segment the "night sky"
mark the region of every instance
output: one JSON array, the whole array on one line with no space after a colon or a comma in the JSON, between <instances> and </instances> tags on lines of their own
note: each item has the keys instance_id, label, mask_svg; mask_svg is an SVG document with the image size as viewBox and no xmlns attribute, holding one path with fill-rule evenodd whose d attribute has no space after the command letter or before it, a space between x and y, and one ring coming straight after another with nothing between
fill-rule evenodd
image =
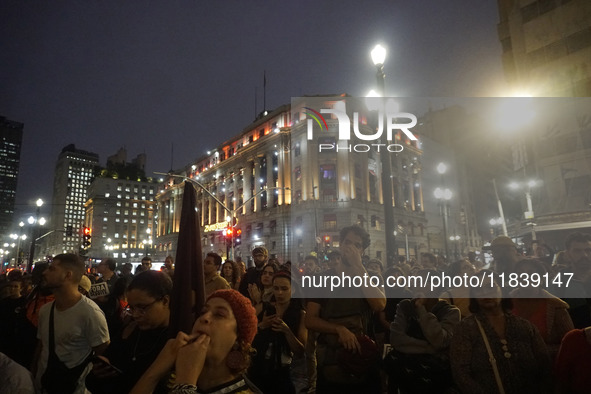
<instances>
[{"instance_id":1,"label":"night sky","mask_svg":"<svg viewBox=\"0 0 591 394\"><path fill-rule=\"evenodd\" d=\"M379 42L388 48L385 70L387 95L403 97L467 96L501 96L507 94L501 66L501 50L496 31L498 20L496 1L451 0L365 1L45 1L1 0L0 5L0 115L25 124L17 199L17 220L32 211L30 205L39 197L50 202L55 162L62 148L72 142L79 148L98 153L103 166L107 157L125 145L129 159L146 152L148 176L154 171L167 172L171 167L171 144L174 148L173 168L179 168L242 130L263 110L263 74L266 70L266 108L273 109L300 95L345 93L362 97L375 86L375 70L368 52ZM45 205L43 212L50 213L50 207Z\"/></svg>"}]
</instances>

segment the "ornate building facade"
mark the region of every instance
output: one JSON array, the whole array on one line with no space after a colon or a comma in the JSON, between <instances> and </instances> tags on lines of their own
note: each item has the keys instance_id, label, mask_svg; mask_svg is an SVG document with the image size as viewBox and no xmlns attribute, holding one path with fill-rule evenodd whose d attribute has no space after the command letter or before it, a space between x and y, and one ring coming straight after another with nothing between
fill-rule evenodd
<instances>
[{"instance_id":1,"label":"ornate building facade","mask_svg":"<svg viewBox=\"0 0 591 394\"><path fill-rule=\"evenodd\" d=\"M338 141L338 123L336 118L325 116L327 128L322 132L315 132L312 138L308 138L305 106L317 98L306 98L295 104L282 106L268 113L264 113L240 134L218 146L215 150L167 176L157 196L158 214L156 221L156 253L163 255L175 253L182 203L182 183L185 178L197 183L197 206L203 228L202 240L203 252L214 251L222 255L229 252L222 230L236 217L236 229L241 229L240 242L235 242L235 255L247 259L255 246L263 245L282 262L289 260L297 262L310 253L321 255L338 246L339 228L358 223L370 233L372 241L368 254L370 258L385 259L384 224L380 151L355 148L365 142L355 137L349 142L356 145L348 148ZM421 177L421 151L419 142L410 140L399 132L394 137L403 150L397 153L386 152L391 166L395 220L401 232L396 239L398 254L416 256L421 246L426 244L426 221L423 208ZM337 105L347 97L326 97L320 99L327 108ZM368 135L372 132L364 114L359 128ZM352 106L345 109L350 115L356 108Z\"/></svg>"}]
</instances>

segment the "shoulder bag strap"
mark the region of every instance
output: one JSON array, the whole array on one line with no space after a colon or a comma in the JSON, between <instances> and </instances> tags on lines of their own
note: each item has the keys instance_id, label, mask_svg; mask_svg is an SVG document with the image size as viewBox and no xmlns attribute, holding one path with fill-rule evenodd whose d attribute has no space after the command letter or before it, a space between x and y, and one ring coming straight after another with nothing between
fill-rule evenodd
<instances>
[{"instance_id":1,"label":"shoulder bag strap","mask_svg":"<svg viewBox=\"0 0 591 394\"><path fill-rule=\"evenodd\" d=\"M51 308L49 320L49 350L50 354L56 354L55 352L54 321L54 317L55 301L54 301Z\"/></svg>"},{"instance_id":2,"label":"shoulder bag strap","mask_svg":"<svg viewBox=\"0 0 591 394\"><path fill-rule=\"evenodd\" d=\"M484 342L489 356L489 360L493 369L493 370L500 394L505 394L505 392L500 376L497 366L496 359L495 359L487 337L481 324L478 318L475 318L480 332Z\"/></svg>"}]
</instances>

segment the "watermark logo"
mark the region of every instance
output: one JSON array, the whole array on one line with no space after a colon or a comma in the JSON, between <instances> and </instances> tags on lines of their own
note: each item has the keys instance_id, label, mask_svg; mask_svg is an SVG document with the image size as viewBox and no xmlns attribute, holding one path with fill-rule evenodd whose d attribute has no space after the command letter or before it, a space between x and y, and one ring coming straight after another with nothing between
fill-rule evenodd
<instances>
[{"instance_id":1,"label":"watermark logo","mask_svg":"<svg viewBox=\"0 0 591 394\"><path fill-rule=\"evenodd\" d=\"M326 131L328 131L328 126L326 121L324 117L318 112L308 107L304 107L305 111L306 110L311 112L303 112L307 115L308 115L314 119L322 131L322 126L324 125ZM308 125L307 123L308 131L308 139L312 139L310 138L311 134L311 131L313 127L312 123L312 119L308 119ZM320 120L322 120L322 124L321 122Z\"/></svg>"},{"instance_id":2,"label":"watermark logo","mask_svg":"<svg viewBox=\"0 0 591 394\"><path fill-rule=\"evenodd\" d=\"M319 152L330 150L343 150L359 152L367 152L374 147L379 153L380 149L385 149L389 152L400 152L405 148L399 144L389 144L393 139L394 134L399 130L411 141L418 141L417 137L409 130L417 125L417 118L413 113L401 112L392 113L386 112L382 109L378 109L377 122L378 124L373 134L366 134L361 132L360 123L360 116L359 112L353 112L353 120L351 128L351 120L349 116L344 110L335 108L321 108L319 112L309 107L304 107L305 113L309 117L307 120L307 139L311 141L314 137L314 122L319 125L321 132L323 129L328 131L328 124L322 114L331 114L338 122L338 142L335 144L319 144ZM348 144L352 137L351 130L356 138L363 141L373 141L378 142L371 144ZM346 145L337 143L345 141ZM385 130L385 139L383 136Z\"/></svg>"}]
</instances>

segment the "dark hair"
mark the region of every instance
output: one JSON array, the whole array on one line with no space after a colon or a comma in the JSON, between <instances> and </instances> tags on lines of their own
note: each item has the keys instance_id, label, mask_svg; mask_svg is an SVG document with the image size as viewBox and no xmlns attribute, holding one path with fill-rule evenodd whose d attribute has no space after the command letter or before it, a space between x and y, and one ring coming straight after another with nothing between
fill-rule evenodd
<instances>
[{"instance_id":1,"label":"dark hair","mask_svg":"<svg viewBox=\"0 0 591 394\"><path fill-rule=\"evenodd\" d=\"M335 259L337 258L341 258L342 256L342 255L339 251L335 250L333 251L331 251L327 256L329 260Z\"/></svg>"},{"instance_id":2,"label":"dark hair","mask_svg":"<svg viewBox=\"0 0 591 394\"><path fill-rule=\"evenodd\" d=\"M433 266L437 266L437 258L434 254L426 252L422 253L421 252L421 257L425 257L430 260L430 261Z\"/></svg>"},{"instance_id":3,"label":"dark hair","mask_svg":"<svg viewBox=\"0 0 591 394\"><path fill-rule=\"evenodd\" d=\"M274 275L273 276L273 281L278 278L285 278L289 280L291 283L292 279L291 276L291 272L286 270L281 269L281 270L276 271Z\"/></svg>"},{"instance_id":4,"label":"dark hair","mask_svg":"<svg viewBox=\"0 0 591 394\"><path fill-rule=\"evenodd\" d=\"M147 256L144 256L141 261L141 262L148 261L151 263L152 261L151 257Z\"/></svg>"},{"instance_id":5,"label":"dark hair","mask_svg":"<svg viewBox=\"0 0 591 394\"><path fill-rule=\"evenodd\" d=\"M314 262L317 266L319 263L319 262L318 258L312 255L307 255L304 259L304 261L309 260L314 261Z\"/></svg>"},{"instance_id":6,"label":"dark hair","mask_svg":"<svg viewBox=\"0 0 591 394\"><path fill-rule=\"evenodd\" d=\"M384 268L382 261L378 259L370 259L368 263L366 264L368 265L373 263L374 264L378 264L383 272Z\"/></svg>"},{"instance_id":7,"label":"dark hair","mask_svg":"<svg viewBox=\"0 0 591 394\"><path fill-rule=\"evenodd\" d=\"M222 263L222 259L221 256L214 252L210 252L206 254L206 258L208 256L213 258L215 266L219 267Z\"/></svg>"},{"instance_id":8,"label":"dark hair","mask_svg":"<svg viewBox=\"0 0 591 394\"><path fill-rule=\"evenodd\" d=\"M114 271L116 270L116 262L112 259L108 258L108 259L103 260L103 264L104 262L109 268L109 270Z\"/></svg>"},{"instance_id":9,"label":"dark hair","mask_svg":"<svg viewBox=\"0 0 591 394\"><path fill-rule=\"evenodd\" d=\"M465 262L465 260L457 260L459 261L452 262L448 267L446 273L450 276L460 276L462 272L462 266Z\"/></svg>"},{"instance_id":10,"label":"dark hair","mask_svg":"<svg viewBox=\"0 0 591 394\"><path fill-rule=\"evenodd\" d=\"M545 266L539 259L531 258L525 258L518 261L515 266L515 271L520 273L524 266L530 265L534 267L536 273L540 275L540 276L544 275L547 271L546 267Z\"/></svg>"},{"instance_id":11,"label":"dark hair","mask_svg":"<svg viewBox=\"0 0 591 394\"><path fill-rule=\"evenodd\" d=\"M171 295L173 283L169 275L160 271L149 270L140 273L135 276L127 288L128 291L135 289L144 291L156 299L162 299L164 296Z\"/></svg>"},{"instance_id":12,"label":"dark hair","mask_svg":"<svg viewBox=\"0 0 591 394\"><path fill-rule=\"evenodd\" d=\"M362 247L364 251L370 244L370 237L366 230L358 225L353 225L346 227L342 228L340 232L340 243L343 244L344 240L349 233L353 233L355 235L359 236L362 240Z\"/></svg>"},{"instance_id":13,"label":"dark hair","mask_svg":"<svg viewBox=\"0 0 591 394\"><path fill-rule=\"evenodd\" d=\"M42 263L36 263L34 268L33 269L31 274L32 278L32 282L34 286L38 286L42 281L43 277L43 273L49 266L49 264L45 262L40 262Z\"/></svg>"},{"instance_id":14,"label":"dark hair","mask_svg":"<svg viewBox=\"0 0 591 394\"><path fill-rule=\"evenodd\" d=\"M571 245L576 242L579 243L583 243L590 242L591 240L591 234L578 232L574 232L569 234L566 239L565 244L567 250L570 249Z\"/></svg>"},{"instance_id":15,"label":"dark hair","mask_svg":"<svg viewBox=\"0 0 591 394\"><path fill-rule=\"evenodd\" d=\"M290 270L281 269L276 271L272 279L272 284L277 279L283 278L289 280L291 287L291 297L290 304L287 309L294 308L298 310L304 309L302 303L299 283L293 279ZM273 294L272 300L275 300L275 296Z\"/></svg>"},{"instance_id":16,"label":"dark hair","mask_svg":"<svg viewBox=\"0 0 591 394\"><path fill-rule=\"evenodd\" d=\"M263 270L267 267L272 267L275 274L278 270L279 272L279 266L276 264L272 262L269 262L264 265L262 269Z\"/></svg>"},{"instance_id":17,"label":"dark hair","mask_svg":"<svg viewBox=\"0 0 591 394\"><path fill-rule=\"evenodd\" d=\"M223 275L223 269L226 264L229 264L232 268L232 274L231 279L232 285L235 285L238 280L240 277L240 270L237 263L234 261L230 260L226 260L222 265L222 277Z\"/></svg>"},{"instance_id":18,"label":"dark hair","mask_svg":"<svg viewBox=\"0 0 591 394\"><path fill-rule=\"evenodd\" d=\"M472 287L471 285L470 290L469 311L474 314L480 312L480 306L478 303L478 299L474 297L474 293L475 289L479 289L483 287L476 286ZM494 284L500 288L500 287L495 277L493 276L497 274L490 270L485 269L474 275L479 277L479 279L486 278L491 278L492 273ZM500 305L504 313L510 312L513 308L513 302L511 298L502 297Z\"/></svg>"},{"instance_id":19,"label":"dark hair","mask_svg":"<svg viewBox=\"0 0 591 394\"><path fill-rule=\"evenodd\" d=\"M80 281L82 276L85 272L85 266L83 261L81 257L77 255L70 253L65 254L59 254L54 257L53 260L55 263L57 259L60 265L65 267L73 272L72 281L78 284Z\"/></svg>"},{"instance_id":20,"label":"dark hair","mask_svg":"<svg viewBox=\"0 0 591 394\"><path fill-rule=\"evenodd\" d=\"M7 282L14 281L22 281L24 276L23 272L18 269L17 269L10 271L6 276L6 278Z\"/></svg>"}]
</instances>

